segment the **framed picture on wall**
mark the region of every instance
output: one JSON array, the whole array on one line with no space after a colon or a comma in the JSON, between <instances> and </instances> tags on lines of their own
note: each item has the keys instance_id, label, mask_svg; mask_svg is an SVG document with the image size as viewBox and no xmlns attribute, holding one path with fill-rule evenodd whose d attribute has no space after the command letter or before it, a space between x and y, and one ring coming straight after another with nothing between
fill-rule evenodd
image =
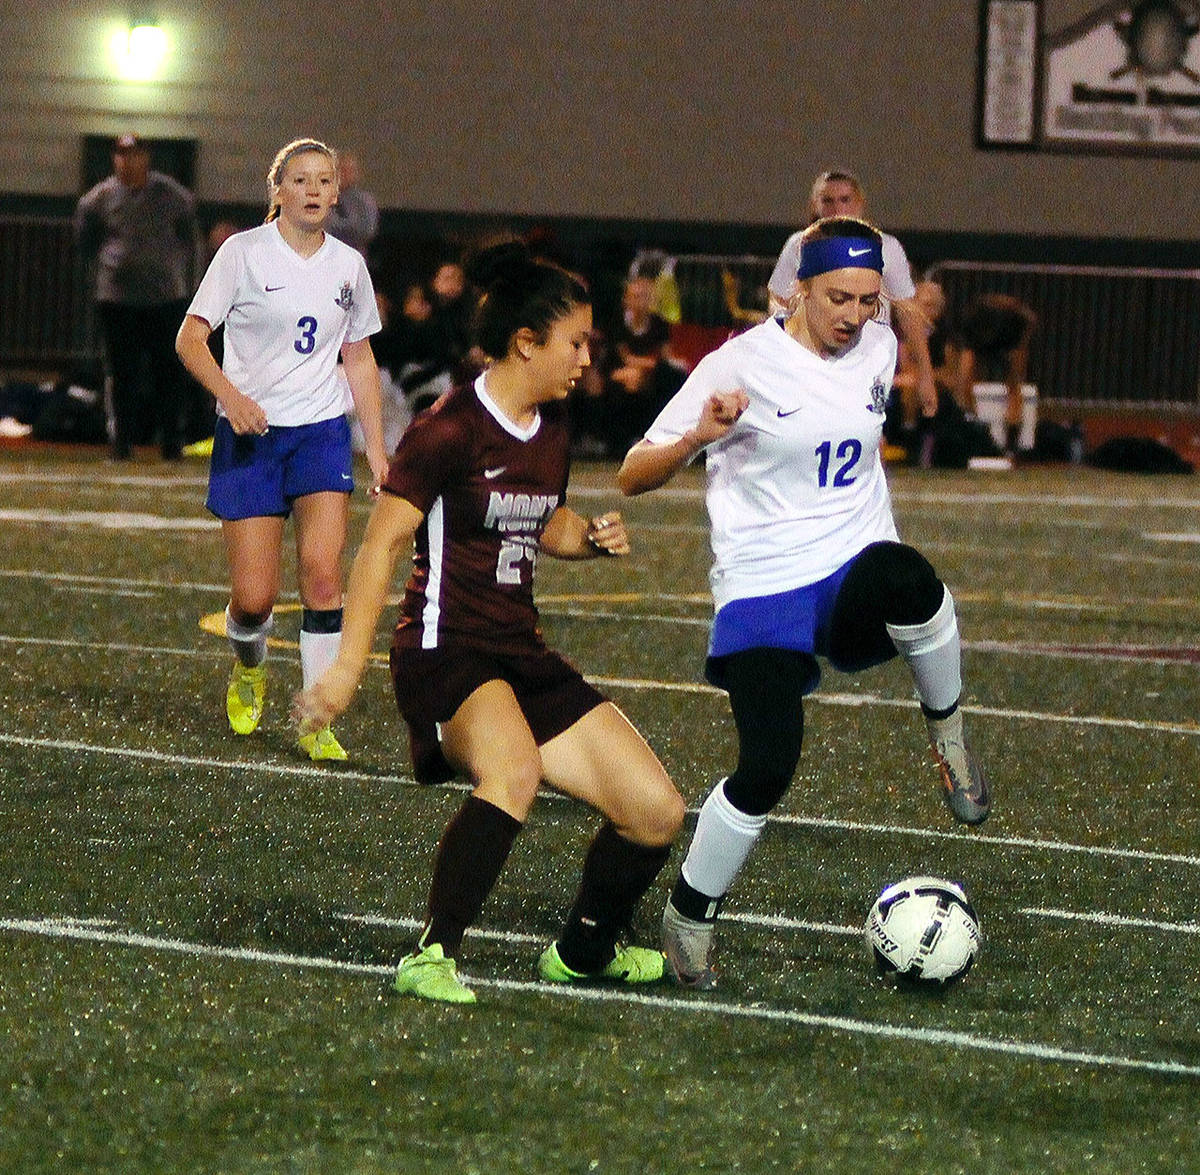
<instances>
[{"instance_id":1,"label":"framed picture on wall","mask_svg":"<svg viewBox=\"0 0 1200 1175\"><path fill-rule=\"evenodd\" d=\"M1040 48L1042 32L1041 0L980 0L976 137L977 145L984 148L1035 149L1039 135Z\"/></svg>"},{"instance_id":2,"label":"framed picture on wall","mask_svg":"<svg viewBox=\"0 0 1200 1175\"><path fill-rule=\"evenodd\" d=\"M1196 0L1126 0L1105 5L1046 39L1040 138L1044 149L1094 154L1193 155L1200 151L1200 2Z\"/></svg>"}]
</instances>

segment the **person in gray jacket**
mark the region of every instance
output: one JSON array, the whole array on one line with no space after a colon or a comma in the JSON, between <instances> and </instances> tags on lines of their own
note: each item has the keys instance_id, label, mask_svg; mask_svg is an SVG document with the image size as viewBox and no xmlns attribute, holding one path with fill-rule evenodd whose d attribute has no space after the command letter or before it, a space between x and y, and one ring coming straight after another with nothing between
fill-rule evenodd
<instances>
[{"instance_id":1,"label":"person in gray jacket","mask_svg":"<svg viewBox=\"0 0 1200 1175\"><path fill-rule=\"evenodd\" d=\"M126 134L114 141L113 174L86 192L78 202L74 222L79 249L95 269L95 295L110 381L107 409L112 458L129 460L134 442L158 436L164 460L180 457L182 421L189 389L173 343L186 309L199 234L193 194L173 178L151 169L148 147L135 135ZM150 378L147 400L140 395L143 364Z\"/></svg>"}]
</instances>

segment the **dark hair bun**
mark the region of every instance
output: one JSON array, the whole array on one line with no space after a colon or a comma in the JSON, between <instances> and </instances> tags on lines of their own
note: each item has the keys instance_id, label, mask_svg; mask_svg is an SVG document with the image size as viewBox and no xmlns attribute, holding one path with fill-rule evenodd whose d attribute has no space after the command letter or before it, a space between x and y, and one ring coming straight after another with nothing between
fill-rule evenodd
<instances>
[{"instance_id":1,"label":"dark hair bun","mask_svg":"<svg viewBox=\"0 0 1200 1175\"><path fill-rule=\"evenodd\" d=\"M466 261L464 268L465 275L472 284L485 291L499 281L520 285L523 279L528 277L535 264L527 247L521 240L506 241L477 252Z\"/></svg>"}]
</instances>

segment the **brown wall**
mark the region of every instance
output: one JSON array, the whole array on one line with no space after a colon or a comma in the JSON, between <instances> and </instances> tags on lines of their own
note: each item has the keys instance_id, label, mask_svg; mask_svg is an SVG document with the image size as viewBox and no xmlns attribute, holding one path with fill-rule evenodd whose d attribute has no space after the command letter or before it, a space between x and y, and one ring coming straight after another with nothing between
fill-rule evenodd
<instances>
[{"instance_id":1,"label":"brown wall","mask_svg":"<svg viewBox=\"0 0 1200 1175\"><path fill-rule=\"evenodd\" d=\"M0 191L63 195L78 190L80 135L136 129L147 135L200 139L199 194L208 200L255 201L273 149L296 133L317 134L362 155L369 184L385 206L420 209L787 225L798 216L811 175L833 163L861 173L880 221L895 229L1180 240L1191 238L1200 219L1200 160L978 151L974 145L977 5L971 0L914 0L909 4L819 5L810 0L779 4L686 0L631 4L618 0L483 4L476 0L341 0L336 4L215 0L197 6L161 0L157 11L176 39L168 77L157 85L130 85L106 79L105 28L124 14L126 5L0 2L0 80L5 96L0 122ZM1053 33L1096 7L1078 0L1046 0L1044 25Z\"/></svg>"}]
</instances>

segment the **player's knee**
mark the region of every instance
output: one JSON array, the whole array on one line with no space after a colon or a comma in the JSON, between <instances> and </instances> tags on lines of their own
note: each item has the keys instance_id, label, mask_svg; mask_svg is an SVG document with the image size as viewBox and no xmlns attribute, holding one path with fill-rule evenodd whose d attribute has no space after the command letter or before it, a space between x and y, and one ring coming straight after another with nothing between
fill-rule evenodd
<instances>
[{"instance_id":1,"label":"player's knee","mask_svg":"<svg viewBox=\"0 0 1200 1175\"><path fill-rule=\"evenodd\" d=\"M338 608L341 602L341 579L338 567L315 562L302 565L299 577L302 598L306 607L316 610L328 610Z\"/></svg>"},{"instance_id":2,"label":"player's knee","mask_svg":"<svg viewBox=\"0 0 1200 1175\"><path fill-rule=\"evenodd\" d=\"M781 767L753 770L748 770L740 766L724 783L725 796L731 805L744 814L754 816L764 815L771 811L782 798L790 785L795 769L794 762L790 769L785 770Z\"/></svg>"},{"instance_id":3,"label":"player's knee","mask_svg":"<svg viewBox=\"0 0 1200 1175\"><path fill-rule=\"evenodd\" d=\"M540 755L524 755L491 765L478 773L477 794L523 820L532 805L541 781L542 771Z\"/></svg>"}]
</instances>

